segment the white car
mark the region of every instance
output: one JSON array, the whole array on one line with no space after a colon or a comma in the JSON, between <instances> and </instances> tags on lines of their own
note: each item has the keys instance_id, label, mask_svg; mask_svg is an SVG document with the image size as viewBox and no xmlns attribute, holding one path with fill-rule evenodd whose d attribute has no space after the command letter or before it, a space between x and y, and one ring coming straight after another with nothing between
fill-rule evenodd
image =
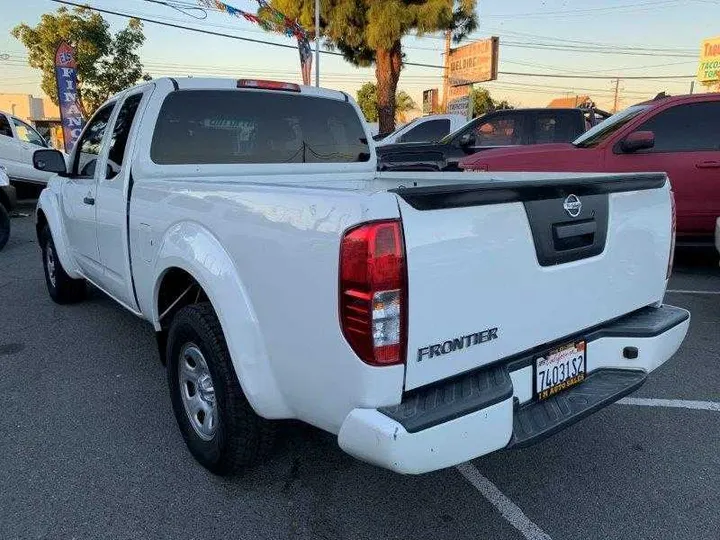
<instances>
[{"instance_id":1,"label":"white car","mask_svg":"<svg viewBox=\"0 0 720 540\"><path fill-rule=\"evenodd\" d=\"M49 144L31 125L10 114L0 111L0 164L4 165L8 175L13 181L37 184L46 184L51 174L34 168L32 158L34 151L39 149L50 148Z\"/></svg>"},{"instance_id":2,"label":"white car","mask_svg":"<svg viewBox=\"0 0 720 540\"><path fill-rule=\"evenodd\" d=\"M4 166L0 165L0 251L3 248L9 239L11 226L10 219L10 214L16 203L15 188L10 185L9 178L5 170Z\"/></svg>"},{"instance_id":3,"label":"white car","mask_svg":"<svg viewBox=\"0 0 720 540\"><path fill-rule=\"evenodd\" d=\"M165 364L175 418L190 451L201 464L219 474L235 471L263 455L277 419L299 419L336 435L340 447L353 456L401 473L422 473L450 466L500 449L535 443L635 390L678 349L689 327L689 312L662 304L669 272L672 237L670 187L666 174L600 175L513 173L377 173L375 151L357 105L345 93L285 83L195 78L160 78L122 92L100 107L81 134L67 170L61 152L38 150L33 157L38 168L56 173L38 200L36 222L49 295L58 303L78 302L89 281L154 327Z\"/></svg>"},{"instance_id":4,"label":"white car","mask_svg":"<svg viewBox=\"0 0 720 540\"><path fill-rule=\"evenodd\" d=\"M467 117L456 114L439 114L437 115L424 116L416 119L376 142L376 146L398 143L429 142L434 142L438 141L450 133L458 129L467 122Z\"/></svg>"}]
</instances>

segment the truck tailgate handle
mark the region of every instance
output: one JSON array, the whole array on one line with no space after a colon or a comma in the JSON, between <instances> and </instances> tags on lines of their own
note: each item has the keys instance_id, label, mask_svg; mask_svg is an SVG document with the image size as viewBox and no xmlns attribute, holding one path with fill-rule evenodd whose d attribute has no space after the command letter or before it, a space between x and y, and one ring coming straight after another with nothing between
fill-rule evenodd
<instances>
[{"instance_id":1,"label":"truck tailgate handle","mask_svg":"<svg viewBox=\"0 0 720 540\"><path fill-rule=\"evenodd\" d=\"M704 161L696 163L696 168L720 168L720 161L714 160L707 160L709 161Z\"/></svg>"},{"instance_id":2,"label":"truck tailgate handle","mask_svg":"<svg viewBox=\"0 0 720 540\"><path fill-rule=\"evenodd\" d=\"M95 204L95 200L94 198L89 196L85 196L83 199L84 204L89 205L93 205Z\"/></svg>"},{"instance_id":3,"label":"truck tailgate handle","mask_svg":"<svg viewBox=\"0 0 720 540\"><path fill-rule=\"evenodd\" d=\"M560 225L557 224L553 226L554 228L555 237L559 240L563 240L574 237L585 235L594 235L597 229L597 225L594 219L580 222Z\"/></svg>"}]
</instances>

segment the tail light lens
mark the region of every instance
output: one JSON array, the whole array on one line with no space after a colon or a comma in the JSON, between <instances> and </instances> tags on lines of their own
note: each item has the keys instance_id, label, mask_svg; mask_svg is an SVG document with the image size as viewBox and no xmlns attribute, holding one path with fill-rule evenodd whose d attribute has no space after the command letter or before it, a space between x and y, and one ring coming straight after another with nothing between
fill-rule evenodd
<instances>
[{"instance_id":1,"label":"tail light lens","mask_svg":"<svg viewBox=\"0 0 720 540\"><path fill-rule=\"evenodd\" d=\"M676 237L676 206L674 193L671 189L670 193L671 209L671 243L667 270L666 279L670 278L674 261L674 256Z\"/></svg>"},{"instance_id":2,"label":"tail light lens","mask_svg":"<svg viewBox=\"0 0 720 540\"><path fill-rule=\"evenodd\" d=\"M407 285L404 242L400 220L390 220L367 223L346 232L341 243L339 296L341 325L344 336L356 354L366 363L378 366L402 364L405 360L407 329Z\"/></svg>"}]
</instances>

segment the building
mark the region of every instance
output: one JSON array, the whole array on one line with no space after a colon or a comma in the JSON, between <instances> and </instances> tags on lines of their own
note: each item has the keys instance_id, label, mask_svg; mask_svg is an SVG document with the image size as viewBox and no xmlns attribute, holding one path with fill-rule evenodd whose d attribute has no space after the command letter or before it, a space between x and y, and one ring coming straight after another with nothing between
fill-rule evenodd
<instances>
[{"instance_id":1,"label":"building","mask_svg":"<svg viewBox=\"0 0 720 540\"><path fill-rule=\"evenodd\" d=\"M10 114L34 125L40 134L48 140L55 148L63 149L63 136L59 108L46 96L39 98L35 97L30 94L20 94L0 93L0 110Z\"/></svg>"},{"instance_id":2,"label":"building","mask_svg":"<svg viewBox=\"0 0 720 540\"><path fill-rule=\"evenodd\" d=\"M589 96L585 95L576 95L567 97L553 99L547 106L547 108L573 108L585 106L593 103Z\"/></svg>"}]
</instances>

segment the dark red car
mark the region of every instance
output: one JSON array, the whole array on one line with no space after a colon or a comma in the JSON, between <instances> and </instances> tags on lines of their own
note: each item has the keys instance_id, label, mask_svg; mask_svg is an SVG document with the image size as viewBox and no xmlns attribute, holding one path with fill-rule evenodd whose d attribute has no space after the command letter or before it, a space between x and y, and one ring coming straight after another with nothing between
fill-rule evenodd
<instances>
[{"instance_id":1,"label":"dark red car","mask_svg":"<svg viewBox=\"0 0 720 540\"><path fill-rule=\"evenodd\" d=\"M549 144L488 150L465 158L459 164L464 170L485 171L604 172L666 172L670 178L676 201L678 240L712 242L717 218L720 214L720 93L702 94L660 98L633 106L609 118L588 131L571 143Z\"/></svg>"}]
</instances>

